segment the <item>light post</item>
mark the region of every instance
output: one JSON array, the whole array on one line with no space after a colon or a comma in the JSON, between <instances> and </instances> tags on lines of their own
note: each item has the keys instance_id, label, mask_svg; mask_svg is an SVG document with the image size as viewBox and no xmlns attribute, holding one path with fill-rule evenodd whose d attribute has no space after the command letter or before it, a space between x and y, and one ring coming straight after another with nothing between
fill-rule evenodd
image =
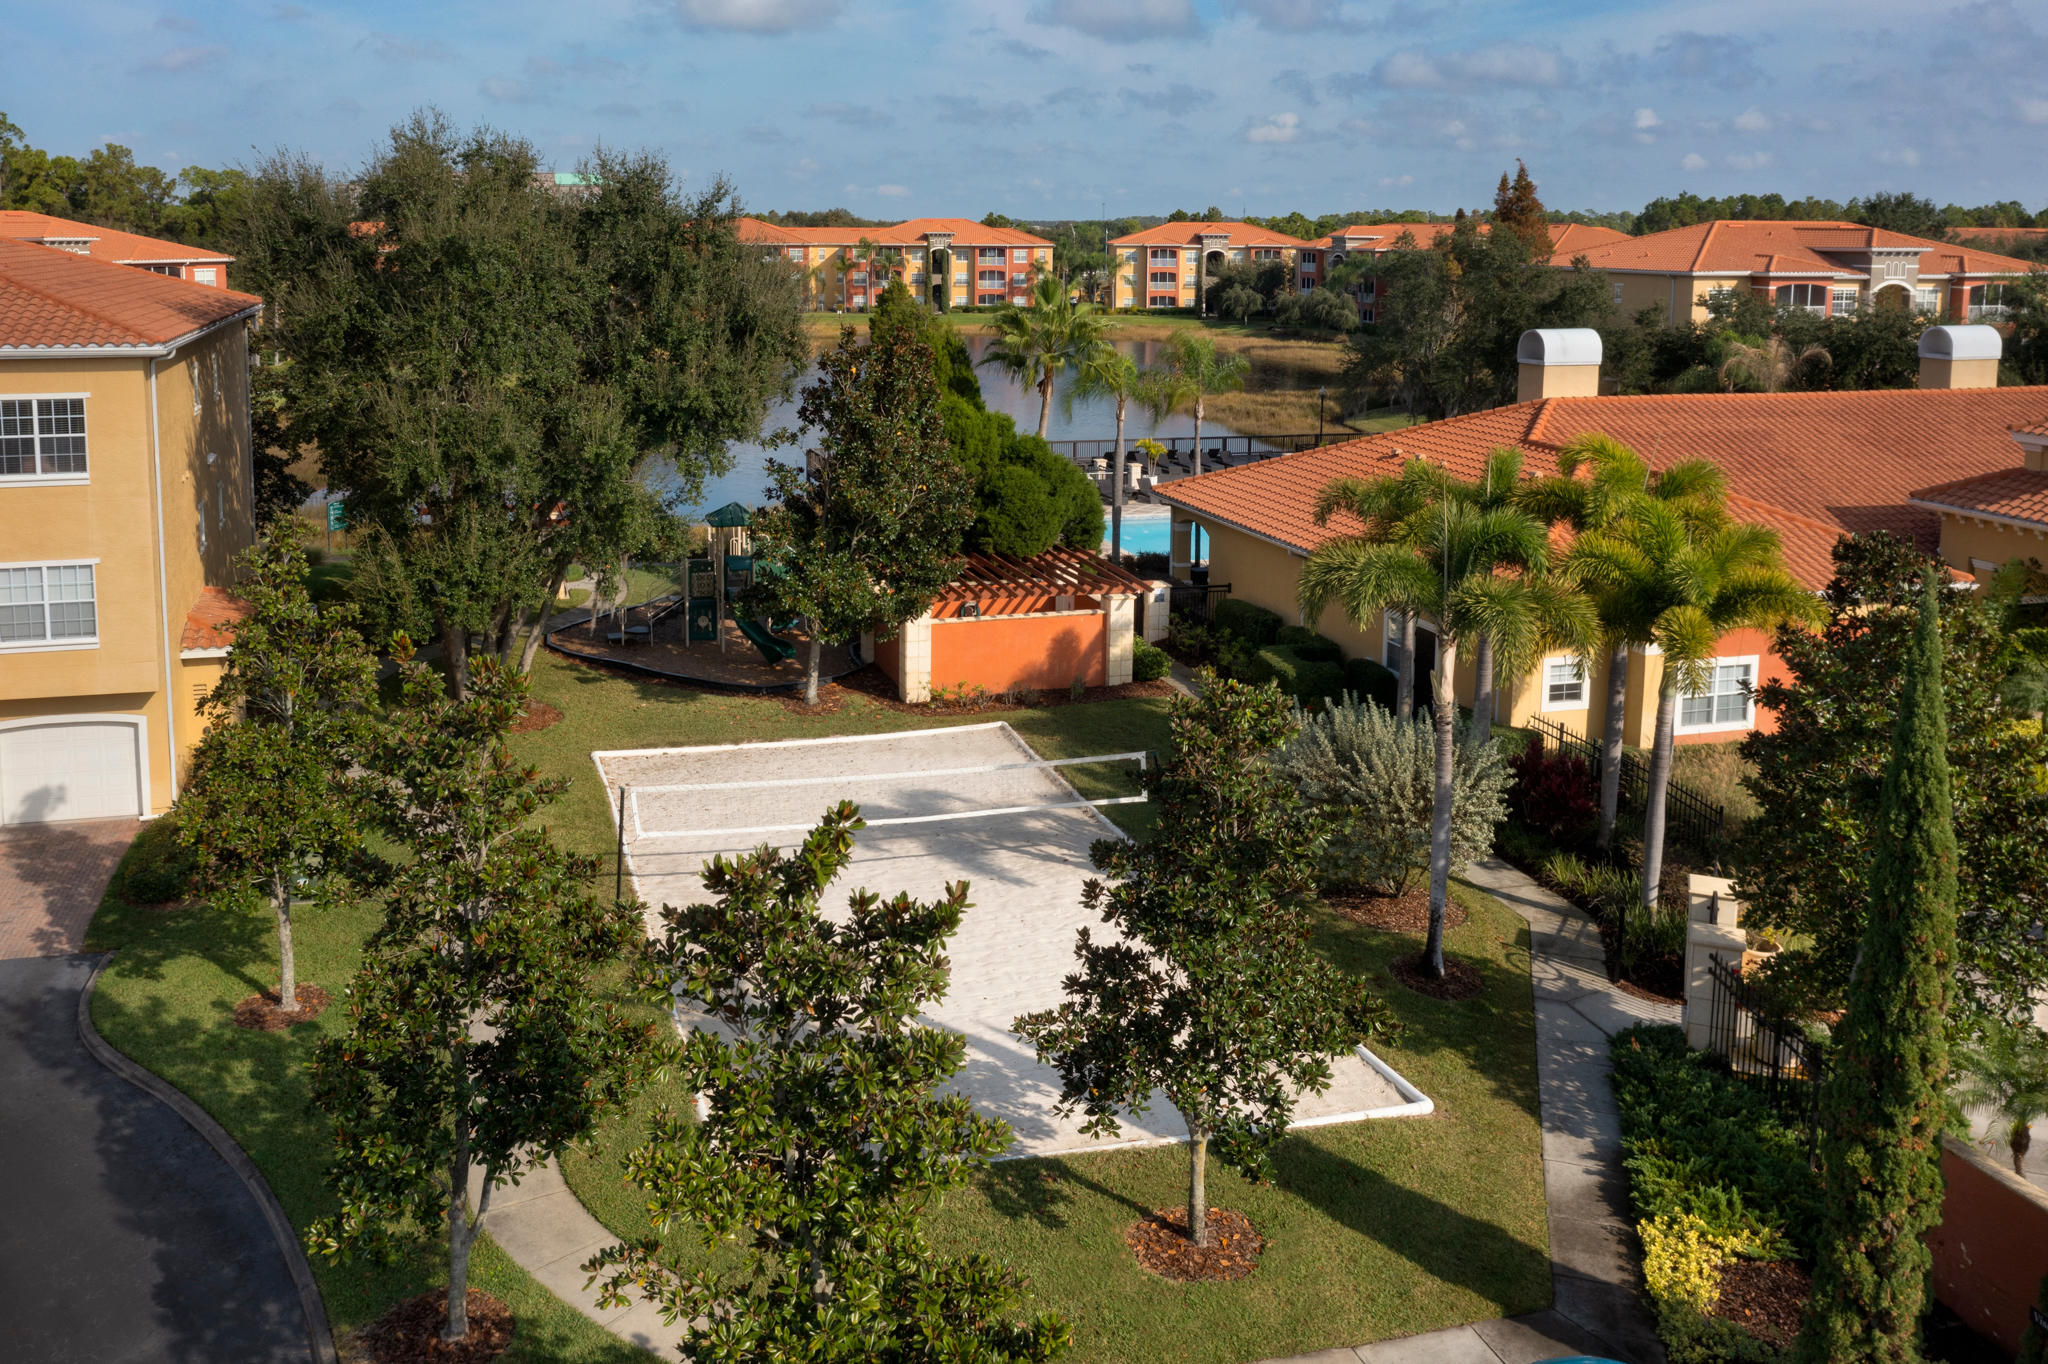
<instances>
[{"instance_id":1,"label":"light post","mask_svg":"<svg viewBox=\"0 0 2048 1364\"><path fill-rule=\"evenodd\" d=\"M1326 387L1319 387L1318 422L1318 447L1323 443L1324 431L1324 416L1326 404Z\"/></svg>"}]
</instances>

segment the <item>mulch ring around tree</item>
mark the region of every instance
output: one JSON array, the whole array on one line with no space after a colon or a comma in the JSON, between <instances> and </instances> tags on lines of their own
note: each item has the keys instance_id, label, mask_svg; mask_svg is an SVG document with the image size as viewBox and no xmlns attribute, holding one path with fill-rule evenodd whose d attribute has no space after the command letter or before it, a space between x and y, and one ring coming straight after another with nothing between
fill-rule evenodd
<instances>
[{"instance_id":1,"label":"mulch ring around tree","mask_svg":"<svg viewBox=\"0 0 2048 1364\"><path fill-rule=\"evenodd\" d=\"M1462 1001L1478 995L1484 986L1476 968L1447 954L1444 959L1445 973L1441 978L1431 977L1424 968L1421 953L1395 959L1390 965L1390 970L1396 980L1412 991L1443 1001Z\"/></svg>"},{"instance_id":2,"label":"mulch ring around tree","mask_svg":"<svg viewBox=\"0 0 2048 1364\"><path fill-rule=\"evenodd\" d=\"M563 714L559 709L535 699L529 699L524 714L510 726L510 733L521 734L546 730L562 720Z\"/></svg>"},{"instance_id":3,"label":"mulch ring around tree","mask_svg":"<svg viewBox=\"0 0 2048 1364\"><path fill-rule=\"evenodd\" d=\"M1324 901L1340 916L1368 927L1388 931L1419 934L1427 933L1429 923L1429 887L1426 881L1418 887L1412 886L1400 896L1385 896L1362 890L1333 891L1324 895ZM1467 921L1467 912L1452 898L1445 905L1445 928L1456 928Z\"/></svg>"},{"instance_id":4,"label":"mulch ring around tree","mask_svg":"<svg viewBox=\"0 0 2048 1364\"><path fill-rule=\"evenodd\" d=\"M275 989L245 998L234 1008L233 1021L238 1027L269 1032L281 1031L293 1025L315 1019L331 1002L331 994L318 986L300 983L295 991L298 1008L288 1011L279 1007L280 995Z\"/></svg>"},{"instance_id":5,"label":"mulch ring around tree","mask_svg":"<svg viewBox=\"0 0 2048 1364\"><path fill-rule=\"evenodd\" d=\"M462 1341L444 1342L439 1338L446 1321L448 1294L445 1288L401 1302L358 1332L356 1338L365 1358L377 1364L484 1364L504 1352L512 1342L515 1324L510 1308L498 1298L473 1287L466 1291L468 1333Z\"/></svg>"},{"instance_id":6,"label":"mulch ring around tree","mask_svg":"<svg viewBox=\"0 0 2048 1364\"><path fill-rule=\"evenodd\" d=\"M1738 1259L1724 1264L1719 1271L1719 1295L1711 1314L1734 1323L1756 1338L1780 1349L1789 1346L1799 1333L1803 1313L1812 1291L1810 1278L1799 1266L1785 1262L1762 1262Z\"/></svg>"},{"instance_id":7,"label":"mulch ring around tree","mask_svg":"<svg viewBox=\"0 0 2048 1364\"><path fill-rule=\"evenodd\" d=\"M1143 1269L1176 1282L1217 1282L1243 1278L1254 1270L1266 1244L1244 1215L1234 1210L1210 1208L1207 1217L1210 1245L1197 1248L1187 1236L1188 1221L1186 1207L1157 1209L1126 1228L1125 1239Z\"/></svg>"}]
</instances>

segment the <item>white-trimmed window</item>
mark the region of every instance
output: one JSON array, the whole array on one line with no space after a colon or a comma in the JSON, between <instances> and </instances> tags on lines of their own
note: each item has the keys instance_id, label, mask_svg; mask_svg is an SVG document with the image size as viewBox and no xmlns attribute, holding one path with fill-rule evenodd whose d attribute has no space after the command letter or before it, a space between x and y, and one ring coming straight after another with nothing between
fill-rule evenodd
<instances>
[{"instance_id":1,"label":"white-trimmed window","mask_svg":"<svg viewBox=\"0 0 2048 1364\"><path fill-rule=\"evenodd\" d=\"M84 396L0 398L0 480L57 479L76 482L88 473Z\"/></svg>"},{"instance_id":2,"label":"white-trimmed window","mask_svg":"<svg viewBox=\"0 0 2048 1364\"><path fill-rule=\"evenodd\" d=\"M1151 261L1172 264L1178 264L1180 253L1176 248L1150 248L1149 257Z\"/></svg>"},{"instance_id":3,"label":"white-trimmed window","mask_svg":"<svg viewBox=\"0 0 2048 1364\"><path fill-rule=\"evenodd\" d=\"M977 257L978 261L1002 263L1005 259L1005 250L1000 247L984 247L977 249Z\"/></svg>"},{"instance_id":4,"label":"white-trimmed window","mask_svg":"<svg viewBox=\"0 0 2048 1364\"><path fill-rule=\"evenodd\" d=\"M1915 312L1930 315L1938 314L1942 306L1941 291L1937 286L1916 286L1913 291L1913 307Z\"/></svg>"},{"instance_id":5,"label":"white-trimmed window","mask_svg":"<svg viewBox=\"0 0 2048 1364\"><path fill-rule=\"evenodd\" d=\"M1541 709L1546 711L1555 710L1580 710L1586 707L1586 675L1581 661L1575 657L1545 659Z\"/></svg>"},{"instance_id":6,"label":"white-trimmed window","mask_svg":"<svg viewBox=\"0 0 2048 1364\"><path fill-rule=\"evenodd\" d=\"M195 267L192 272L193 282L203 285L214 286L218 284L218 272L216 267L206 266L204 267Z\"/></svg>"},{"instance_id":7,"label":"white-trimmed window","mask_svg":"<svg viewBox=\"0 0 2048 1364\"><path fill-rule=\"evenodd\" d=\"M1706 691L1680 697L1677 731L1690 733L1726 730L1747 730L1752 726L1753 706L1751 691L1754 685L1758 658L1715 659L1712 672Z\"/></svg>"},{"instance_id":8,"label":"white-trimmed window","mask_svg":"<svg viewBox=\"0 0 2048 1364\"><path fill-rule=\"evenodd\" d=\"M1829 289L1826 285L1801 283L1781 286L1776 290L1776 302L1781 306L1800 310L1817 315L1825 313Z\"/></svg>"},{"instance_id":9,"label":"white-trimmed window","mask_svg":"<svg viewBox=\"0 0 2048 1364\"><path fill-rule=\"evenodd\" d=\"M98 642L95 588L95 560L73 563L0 565L0 650L90 646Z\"/></svg>"},{"instance_id":10,"label":"white-trimmed window","mask_svg":"<svg viewBox=\"0 0 2048 1364\"><path fill-rule=\"evenodd\" d=\"M1838 287L1832 289L1832 314L1838 316L1850 315L1856 312L1859 301L1859 293L1857 287Z\"/></svg>"}]
</instances>

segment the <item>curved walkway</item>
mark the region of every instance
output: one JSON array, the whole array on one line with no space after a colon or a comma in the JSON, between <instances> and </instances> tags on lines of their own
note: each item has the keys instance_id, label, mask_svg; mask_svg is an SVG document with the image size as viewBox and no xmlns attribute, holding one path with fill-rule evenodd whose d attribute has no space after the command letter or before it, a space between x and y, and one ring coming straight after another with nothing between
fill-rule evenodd
<instances>
[{"instance_id":1,"label":"curved walkway","mask_svg":"<svg viewBox=\"0 0 2048 1364\"><path fill-rule=\"evenodd\" d=\"M324 1315L314 1322L258 1196L221 1154L170 1105L106 1068L91 1048L81 1004L98 959L69 955L0 960L0 1171L5 1171L7 1225L0 1240L0 1352L15 1363L166 1361L195 1364L306 1364L332 1358Z\"/></svg>"}]
</instances>

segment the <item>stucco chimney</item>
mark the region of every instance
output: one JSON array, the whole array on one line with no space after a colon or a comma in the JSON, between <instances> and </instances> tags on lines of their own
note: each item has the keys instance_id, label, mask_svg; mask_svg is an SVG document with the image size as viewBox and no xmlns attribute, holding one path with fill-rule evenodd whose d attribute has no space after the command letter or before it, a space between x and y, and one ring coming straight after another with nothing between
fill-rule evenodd
<instances>
[{"instance_id":1,"label":"stucco chimney","mask_svg":"<svg viewBox=\"0 0 2048 1364\"><path fill-rule=\"evenodd\" d=\"M1517 357L1519 366L1518 401L1527 402L1551 398L1597 396L1603 347L1597 330L1583 329L1538 329L1525 331L1519 340Z\"/></svg>"},{"instance_id":2,"label":"stucco chimney","mask_svg":"<svg viewBox=\"0 0 2048 1364\"><path fill-rule=\"evenodd\" d=\"M1996 387L2003 340L1996 328L1986 325L1944 325L1928 327L1919 340L1919 388L1924 389L1963 389Z\"/></svg>"}]
</instances>

